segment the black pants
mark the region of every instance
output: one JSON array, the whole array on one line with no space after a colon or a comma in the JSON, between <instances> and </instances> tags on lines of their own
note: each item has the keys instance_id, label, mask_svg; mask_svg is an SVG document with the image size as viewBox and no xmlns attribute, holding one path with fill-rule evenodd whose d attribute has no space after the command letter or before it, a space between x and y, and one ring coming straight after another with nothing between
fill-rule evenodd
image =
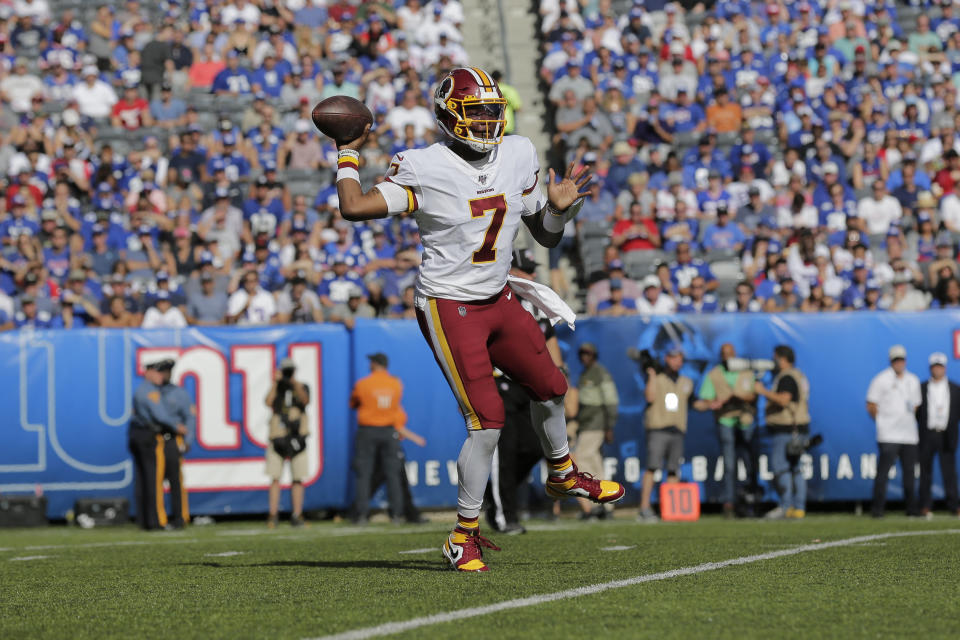
<instances>
[{"instance_id":1,"label":"black pants","mask_svg":"<svg viewBox=\"0 0 960 640\"><path fill-rule=\"evenodd\" d=\"M533 428L530 410L530 401L524 389L515 383L502 379L497 384L505 409L505 421L500 436L489 483L486 492L488 522L498 531L508 524L519 524L519 492L531 471L543 457L542 446Z\"/></svg>"},{"instance_id":2,"label":"black pants","mask_svg":"<svg viewBox=\"0 0 960 640\"><path fill-rule=\"evenodd\" d=\"M873 490L872 515L877 516L882 516L884 512L886 499L886 491L889 472L899 457L901 463L903 491L907 515L917 515L915 484L915 468L918 457L918 446L914 445L878 442L879 456Z\"/></svg>"},{"instance_id":3,"label":"black pants","mask_svg":"<svg viewBox=\"0 0 960 640\"><path fill-rule=\"evenodd\" d=\"M391 427L378 427L360 426L357 431L354 470L356 474L356 493L353 512L355 518L366 519L368 515L374 469L379 466L386 479L390 516L399 518L403 513L401 480L403 452L400 448L398 433Z\"/></svg>"},{"instance_id":4,"label":"black pants","mask_svg":"<svg viewBox=\"0 0 960 640\"><path fill-rule=\"evenodd\" d=\"M131 429L129 433L129 446L134 462L134 494L136 506L136 522L142 528L148 530L164 528L167 523L167 516L164 504L162 483L165 475L165 441L159 434L145 429Z\"/></svg>"},{"instance_id":5,"label":"black pants","mask_svg":"<svg viewBox=\"0 0 960 640\"><path fill-rule=\"evenodd\" d=\"M420 522L421 514L413 500L408 479L405 470L405 465L406 461L403 452L402 446L399 447L400 457L400 474L402 498L402 517L412 523L416 523ZM383 469L379 466L375 466L371 482L370 493L371 496L386 482L387 478Z\"/></svg>"},{"instance_id":6,"label":"black pants","mask_svg":"<svg viewBox=\"0 0 960 640\"><path fill-rule=\"evenodd\" d=\"M182 473L182 453L183 439L181 435L164 440L165 464L165 471L164 476L169 484L171 500L171 508L169 514L170 523L180 528L189 522L189 509L187 492L183 484Z\"/></svg>"},{"instance_id":7,"label":"black pants","mask_svg":"<svg viewBox=\"0 0 960 640\"><path fill-rule=\"evenodd\" d=\"M958 485L956 465L956 450L947 449L945 432L928 430L920 444L919 453L921 470L919 494L919 504L922 509L932 510L932 497L931 493L934 456L939 456L940 466L947 508L952 513L956 513L958 508Z\"/></svg>"}]
</instances>

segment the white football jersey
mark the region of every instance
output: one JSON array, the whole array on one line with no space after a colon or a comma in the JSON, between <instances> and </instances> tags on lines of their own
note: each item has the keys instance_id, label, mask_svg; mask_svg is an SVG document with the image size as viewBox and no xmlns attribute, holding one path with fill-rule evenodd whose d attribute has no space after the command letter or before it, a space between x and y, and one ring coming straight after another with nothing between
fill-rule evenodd
<instances>
[{"instance_id":1,"label":"white football jersey","mask_svg":"<svg viewBox=\"0 0 960 640\"><path fill-rule=\"evenodd\" d=\"M416 289L419 294L430 297L467 301L491 298L506 286L514 240L523 216L537 213L547 203L538 182L539 164L535 147L528 138L508 135L486 158L478 162L468 162L453 152L446 144L436 143L424 149L410 150L395 155L387 173L387 182L377 186L387 202L391 216L411 211L419 227L423 251ZM391 185L399 185L403 192Z\"/></svg>"}]
</instances>

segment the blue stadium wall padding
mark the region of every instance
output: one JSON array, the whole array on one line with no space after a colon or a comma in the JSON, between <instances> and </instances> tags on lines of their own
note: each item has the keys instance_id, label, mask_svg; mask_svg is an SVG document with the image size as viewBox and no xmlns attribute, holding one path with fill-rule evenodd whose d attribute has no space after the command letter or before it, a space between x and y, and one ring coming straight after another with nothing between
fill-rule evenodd
<instances>
[{"instance_id":1,"label":"blue stadium wall padding","mask_svg":"<svg viewBox=\"0 0 960 640\"><path fill-rule=\"evenodd\" d=\"M0 424L4 445L0 449L0 493L44 492L51 517L63 517L79 497L133 497L132 468L126 437L133 390L141 381L143 355L166 352L179 357L174 375L198 401L198 432L184 469L193 514L262 513L268 507L263 459L269 412L263 401L279 359L292 356L311 391L306 509L346 508L352 500L351 458L355 419L347 404L352 384L368 372L368 353L387 353L391 371L402 379L409 428L427 438L426 448L404 443L408 476L416 502L423 507L451 507L456 503L456 459L466 430L454 399L414 321L359 320L352 332L339 325L306 325L260 328L214 328L175 330L98 330L10 332L0 334ZM629 347L648 348L660 356L669 343L681 342L688 357L684 372L698 382L715 361L721 343L732 342L742 357L769 357L775 344L791 345L811 385L812 432L824 434L825 441L804 458L810 501L869 500L876 461L875 428L865 410L865 393L871 377L885 367L887 348L897 342L908 348L908 368L925 380L929 353L940 350L949 356L948 375L960 380L960 312L932 311L919 314L726 314L653 318L581 319L574 333L564 327L557 331L575 383L580 374L575 348L586 340L598 345L602 362L614 377L621 400L615 443L605 446L605 464L611 475L628 486L627 502L637 501L644 462L643 381L634 362L625 355ZM719 452L711 415L693 412L685 446L684 479L699 482L705 502L720 501ZM768 457L764 440L760 462L761 477L772 500ZM891 500L902 496L900 469L889 483ZM933 496L942 498L941 480L935 471ZM287 491L281 508L290 508Z\"/></svg>"}]
</instances>

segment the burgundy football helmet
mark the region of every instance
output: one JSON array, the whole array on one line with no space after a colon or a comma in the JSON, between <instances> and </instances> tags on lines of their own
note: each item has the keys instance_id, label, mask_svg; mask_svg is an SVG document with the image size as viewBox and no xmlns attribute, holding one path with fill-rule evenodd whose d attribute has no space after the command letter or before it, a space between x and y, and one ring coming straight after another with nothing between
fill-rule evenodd
<instances>
[{"instance_id":1,"label":"burgundy football helmet","mask_svg":"<svg viewBox=\"0 0 960 640\"><path fill-rule=\"evenodd\" d=\"M439 83L434 96L436 118L441 129L449 136L477 152L487 153L502 141L506 124L505 115L506 101L496 83L488 73L476 67L462 67L451 70Z\"/></svg>"}]
</instances>

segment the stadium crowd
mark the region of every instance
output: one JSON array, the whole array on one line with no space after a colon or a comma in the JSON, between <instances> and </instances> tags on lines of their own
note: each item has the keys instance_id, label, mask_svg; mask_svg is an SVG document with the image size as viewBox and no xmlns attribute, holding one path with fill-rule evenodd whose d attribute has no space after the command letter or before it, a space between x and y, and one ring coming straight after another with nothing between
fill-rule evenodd
<instances>
[{"instance_id":1,"label":"stadium crowd","mask_svg":"<svg viewBox=\"0 0 960 640\"><path fill-rule=\"evenodd\" d=\"M888 1L832 0L785 2L722 1L707 3L636 0L632 2L547 0L540 3L542 57L540 75L553 114L554 164L580 159L595 168L596 178L577 221L568 226L562 247L550 255L553 288L565 293L569 286L561 261L565 255L588 277L587 311L607 315L732 311L922 310L960 305L956 243L960 229L960 150L957 90L960 80L960 8L955 0Z\"/></svg>"},{"instance_id":2,"label":"stadium crowd","mask_svg":"<svg viewBox=\"0 0 960 640\"><path fill-rule=\"evenodd\" d=\"M356 317L412 317L412 287L421 246L411 218L354 226L340 219L334 180L336 149L309 121L312 105L336 93L360 97L375 115L376 126L362 154L364 183L380 179L395 151L429 144L434 138L431 92L437 73L468 60L461 38L463 11L459 1L233 0L112 1L98 6L71 0L0 0L0 327L170 326L352 320ZM543 55L540 73L554 124L554 165L580 158L597 172L582 211L550 258L551 285L567 298L581 285L586 313L607 315L728 311L916 310L960 306L956 253L960 222L960 146L957 93L960 76L960 9L953 0L905 3L852 1L671 3L659 1L544 0L540 6ZM576 282L568 281L565 257L575 266Z\"/></svg>"},{"instance_id":3,"label":"stadium crowd","mask_svg":"<svg viewBox=\"0 0 960 640\"><path fill-rule=\"evenodd\" d=\"M168 0L161 2L113 1L99 5L71 0L1 0L0 11L0 329L26 327L172 327L236 323L339 321L350 325L356 316L412 317L412 284L421 249L416 225L408 218L384 225L352 225L340 219L334 179L337 149L311 123L311 109L321 99L341 93L363 99L376 116L375 130L363 152L365 182L383 175L395 150L425 146L434 139L431 90L438 72L467 61L461 42L462 7L457 0L378 2L310 0Z\"/></svg>"}]
</instances>

